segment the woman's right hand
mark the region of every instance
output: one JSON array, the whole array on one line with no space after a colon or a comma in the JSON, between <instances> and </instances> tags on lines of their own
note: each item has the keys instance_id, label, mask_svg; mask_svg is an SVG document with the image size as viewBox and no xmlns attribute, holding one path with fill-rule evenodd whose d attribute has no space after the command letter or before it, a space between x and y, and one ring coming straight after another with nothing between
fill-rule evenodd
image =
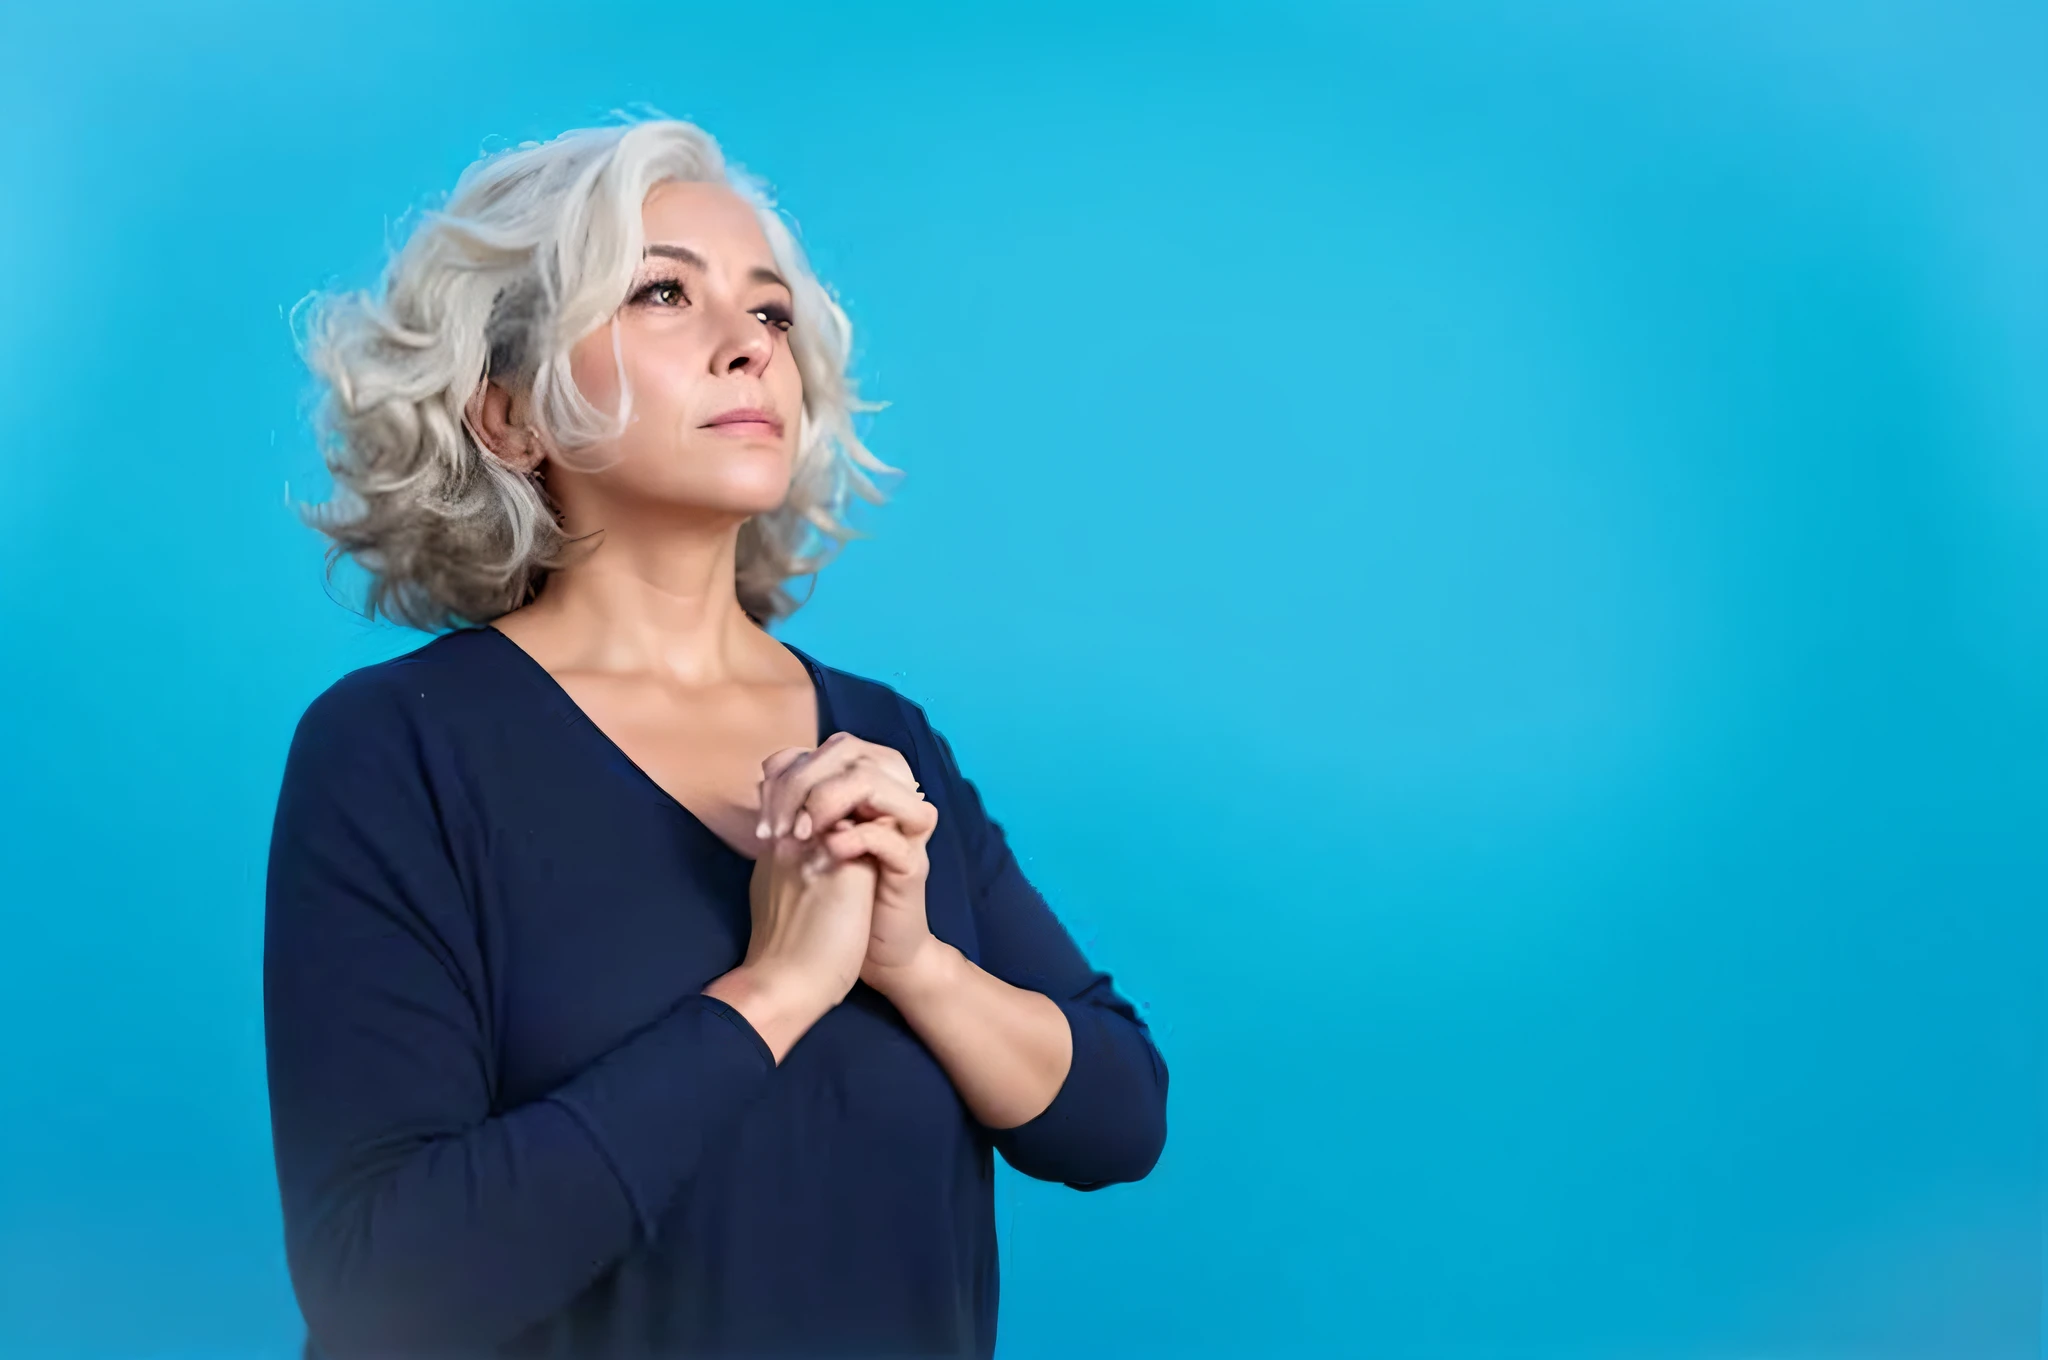
<instances>
[{"instance_id":1,"label":"woman's right hand","mask_svg":"<svg viewBox=\"0 0 2048 1360\"><path fill-rule=\"evenodd\" d=\"M867 950L879 868L870 856L839 862L813 839L785 835L765 840L750 882L751 934L744 962L703 989L740 1012L769 1045L777 1064L810 1026L845 997L859 978ZM805 753L792 749L770 758L768 783Z\"/></svg>"}]
</instances>

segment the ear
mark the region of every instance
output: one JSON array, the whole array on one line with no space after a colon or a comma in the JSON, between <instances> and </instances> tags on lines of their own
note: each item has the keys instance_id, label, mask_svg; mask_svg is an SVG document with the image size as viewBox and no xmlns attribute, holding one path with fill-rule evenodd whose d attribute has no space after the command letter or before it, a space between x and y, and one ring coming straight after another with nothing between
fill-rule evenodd
<instances>
[{"instance_id":1,"label":"ear","mask_svg":"<svg viewBox=\"0 0 2048 1360\"><path fill-rule=\"evenodd\" d=\"M530 423L530 406L526 394L514 392L494 380L486 380L472 396L464 411L472 434L486 450L521 474L533 473L543 459L545 451Z\"/></svg>"}]
</instances>

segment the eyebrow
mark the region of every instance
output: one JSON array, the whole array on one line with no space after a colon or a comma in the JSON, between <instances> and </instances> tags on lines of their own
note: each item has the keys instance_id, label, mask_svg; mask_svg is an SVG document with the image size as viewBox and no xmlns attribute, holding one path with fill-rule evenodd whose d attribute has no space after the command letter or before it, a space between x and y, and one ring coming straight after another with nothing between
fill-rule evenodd
<instances>
[{"instance_id":1,"label":"eyebrow","mask_svg":"<svg viewBox=\"0 0 2048 1360\"><path fill-rule=\"evenodd\" d=\"M644 256L660 256L676 260L708 273L708 267L702 257L682 246L667 244L652 244L645 247ZM793 294L794 290L776 271L758 265L748 275L749 281L778 285Z\"/></svg>"}]
</instances>

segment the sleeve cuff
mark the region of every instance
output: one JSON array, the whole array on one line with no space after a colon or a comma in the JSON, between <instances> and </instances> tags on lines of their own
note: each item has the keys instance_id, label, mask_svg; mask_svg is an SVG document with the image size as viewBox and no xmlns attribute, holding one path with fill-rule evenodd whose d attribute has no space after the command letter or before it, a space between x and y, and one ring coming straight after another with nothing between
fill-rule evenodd
<instances>
[{"instance_id":1,"label":"sleeve cuff","mask_svg":"<svg viewBox=\"0 0 2048 1360\"><path fill-rule=\"evenodd\" d=\"M1056 999L1072 1034L1072 1057L1067 1077L1047 1108L1025 1124L990 1132L993 1143L1011 1165L1024 1174L1086 1190L1143 1178L1157 1161L1164 1141L1164 1077L1140 1029L1086 1001Z\"/></svg>"},{"instance_id":2,"label":"sleeve cuff","mask_svg":"<svg viewBox=\"0 0 2048 1360\"><path fill-rule=\"evenodd\" d=\"M709 1010L727 1020L754 1046L762 1062L770 1069L776 1066L772 1048L740 1011L724 1000L708 995L701 995L696 999L704 1004Z\"/></svg>"}]
</instances>

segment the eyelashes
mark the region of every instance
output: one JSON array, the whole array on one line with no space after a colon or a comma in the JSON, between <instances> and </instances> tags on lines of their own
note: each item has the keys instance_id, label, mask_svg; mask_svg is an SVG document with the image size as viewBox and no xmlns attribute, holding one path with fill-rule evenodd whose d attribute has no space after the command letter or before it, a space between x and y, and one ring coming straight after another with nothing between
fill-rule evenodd
<instances>
[{"instance_id":1,"label":"eyelashes","mask_svg":"<svg viewBox=\"0 0 2048 1360\"><path fill-rule=\"evenodd\" d=\"M772 328L785 333L793 327L793 318L787 309L778 303L771 303L750 309L750 313Z\"/></svg>"},{"instance_id":2,"label":"eyelashes","mask_svg":"<svg viewBox=\"0 0 2048 1360\"><path fill-rule=\"evenodd\" d=\"M628 305L649 306L660 308L681 308L689 305L690 301L687 290L680 279L665 278L650 281L633 292L628 300ZM792 329L794 320L788 308L779 303L768 303L748 309L749 313L770 328L786 333Z\"/></svg>"},{"instance_id":3,"label":"eyelashes","mask_svg":"<svg viewBox=\"0 0 2048 1360\"><path fill-rule=\"evenodd\" d=\"M633 292L628 301L629 305L640 305L656 301L658 295L668 294L673 296L673 301L663 300L657 305L666 306L687 305L689 299L681 281L672 279L657 279L646 284Z\"/></svg>"}]
</instances>

